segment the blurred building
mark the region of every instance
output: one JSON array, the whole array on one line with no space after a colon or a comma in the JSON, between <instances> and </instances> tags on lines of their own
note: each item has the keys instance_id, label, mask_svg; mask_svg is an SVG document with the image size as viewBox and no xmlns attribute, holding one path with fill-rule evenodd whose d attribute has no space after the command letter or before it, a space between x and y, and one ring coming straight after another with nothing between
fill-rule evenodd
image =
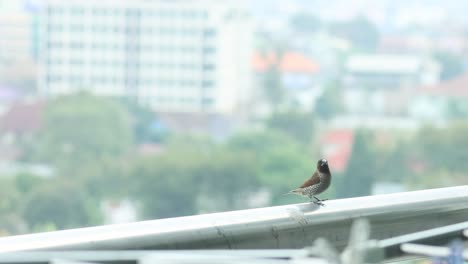
<instances>
[{"instance_id":1,"label":"blurred building","mask_svg":"<svg viewBox=\"0 0 468 264\"><path fill-rule=\"evenodd\" d=\"M31 51L31 29L30 25L31 21L30 16L22 10L19 2L12 1L12 3L5 1L0 1L0 65L2 68L12 64L19 60L28 59Z\"/></svg>"},{"instance_id":2,"label":"blurred building","mask_svg":"<svg viewBox=\"0 0 468 264\"><path fill-rule=\"evenodd\" d=\"M35 140L35 136L39 131L42 125L43 112L45 107L44 101L37 101L26 100L9 103L10 106L6 109L2 109L0 116L0 173L5 171L4 165L1 163L13 163L20 160L26 154L23 148L23 146Z\"/></svg>"},{"instance_id":3,"label":"blurred building","mask_svg":"<svg viewBox=\"0 0 468 264\"><path fill-rule=\"evenodd\" d=\"M272 109L265 100L272 88L268 86L264 81L269 78L273 79L277 78L279 83L284 90L285 95L288 99L289 103L293 104L298 107L309 110L313 106L316 99L321 93L321 83L318 79L320 69L320 65L315 61L309 58L304 54L300 52L287 50L280 57L272 52L255 52L252 57L251 61L253 69L256 73L255 83L257 94L256 93L257 102L255 106L258 112L262 112L269 113Z\"/></svg>"},{"instance_id":4,"label":"blurred building","mask_svg":"<svg viewBox=\"0 0 468 264\"><path fill-rule=\"evenodd\" d=\"M351 129L332 129L326 132L321 140L320 144L322 148L321 151L323 156L327 157L330 163L333 167L334 172L339 173L343 173L346 169L350 158L353 145L354 141L354 131Z\"/></svg>"},{"instance_id":5,"label":"blurred building","mask_svg":"<svg viewBox=\"0 0 468 264\"><path fill-rule=\"evenodd\" d=\"M344 102L346 110L350 113L355 114L388 115L402 115L407 112L411 91L417 87L423 85L431 85L439 82L440 72L440 65L432 59L427 58L423 56L398 54L355 54L350 56L345 63L343 80L344 90Z\"/></svg>"},{"instance_id":6,"label":"blurred building","mask_svg":"<svg viewBox=\"0 0 468 264\"><path fill-rule=\"evenodd\" d=\"M33 37L32 17L23 7L22 1L14 0L16 1L0 1L0 84L7 85L12 88L17 88L34 89L31 87L25 87L27 80L34 85L34 79L36 75L33 54Z\"/></svg>"},{"instance_id":7,"label":"blurred building","mask_svg":"<svg viewBox=\"0 0 468 264\"><path fill-rule=\"evenodd\" d=\"M251 68L250 61L253 44L253 29L249 14L241 5L232 1L157 1L53 1L48 1L41 14L42 44L39 51L42 69L39 82L40 91L45 95L56 95L81 90L88 90L97 95L133 97L141 103L159 111L172 111L195 112L199 111L229 113L246 110L251 96Z\"/></svg>"},{"instance_id":8,"label":"blurred building","mask_svg":"<svg viewBox=\"0 0 468 264\"><path fill-rule=\"evenodd\" d=\"M409 108L409 115L417 119L434 122L455 119L466 119L468 116L468 74L464 74L453 79L441 82L442 83L431 85L425 85L418 87L414 91L411 104Z\"/></svg>"}]
</instances>

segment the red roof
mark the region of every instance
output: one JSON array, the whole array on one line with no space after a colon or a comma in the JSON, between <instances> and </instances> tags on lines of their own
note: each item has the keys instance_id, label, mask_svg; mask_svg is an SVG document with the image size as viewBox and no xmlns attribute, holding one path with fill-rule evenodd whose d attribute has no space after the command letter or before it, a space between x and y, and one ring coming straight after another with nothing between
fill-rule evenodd
<instances>
[{"instance_id":1,"label":"red roof","mask_svg":"<svg viewBox=\"0 0 468 264\"><path fill-rule=\"evenodd\" d=\"M265 55L259 53L259 52L255 52L252 58L252 64L255 71L263 72L264 71L268 70L268 69L271 65L275 64L276 58L272 53L265 54Z\"/></svg>"},{"instance_id":2,"label":"red roof","mask_svg":"<svg viewBox=\"0 0 468 264\"><path fill-rule=\"evenodd\" d=\"M288 52L284 53L279 63L276 55L272 53L264 54L258 52L253 55L252 62L255 71L262 72L267 70L274 65L278 65L280 70L283 72L294 73L306 73L313 74L318 72L319 68L318 64L309 59L301 53L295 52Z\"/></svg>"},{"instance_id":3,"label":"red roof","mask_svg":"<svg viewBox=\"0 0 468 264\"><path fill-rule=\"evenodd\" d=\"M0 117L0 130L16 133L26 133L35 132L39 130L42 122L42 117L44 106L44 102L40 101L36 101L32 102L22 102L16 103Z\"/></svg>"},{"instance_id":4,"label":"red roof","mask_svg":"<svg viewBox=\"0 0 468 264\"><path fill-rule=\"evenodd\" d=\"M444 81L438 84L434 85L428 85L420 87L417 90L418 94L427 95L437 96L456 97L468 97L468 72L462 75L450 80Z\"/></svg>"},{"instance_id":5,"label":"red roof","mask_svg":"<svg viewBox=\"0 0 468 264\"><path fill-rule=\"evenodd\" d=\"M322 140L322 152L324 156L329 162L333 169L333 171L340 172L344 172L346 168L351 154L353 142L354 138L353 131L349 130L334 130L336 131L331 131L326 134L325 135Z\"/></svg>"}]
</instances>

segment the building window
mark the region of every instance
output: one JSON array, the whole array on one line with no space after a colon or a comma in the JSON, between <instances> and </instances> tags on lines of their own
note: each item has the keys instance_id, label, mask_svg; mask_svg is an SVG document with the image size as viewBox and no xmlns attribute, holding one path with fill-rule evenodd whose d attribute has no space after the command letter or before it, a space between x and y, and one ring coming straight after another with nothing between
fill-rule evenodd
<instances>
[{"instance_id":1,"label":"building window","mask_svg":"<svg viewBox=\"0 0 468 264\"><path fill-rule=\"evenodd\" d=\"M213 98L202 98L201 103L203 103L201 104L205 106L209 106L213 105L214 101Z\"/></svg>"},{"instance_id":2,"label":"building window","mask_svg":"<svg viewBox=\"0 0 468 264\"><path fill-rule=\"evenodd\" d=\"M61 48L63 47L63 43L58 41L49 41L48 44L48 48L51 49Z\"/></svg>"},{"instance_id":3,"label":"building window","mask_svg":"<svg viewBox=\"0 0 468 264\"><path fill-rule=\"evenodd\" d=\"M159 34L164 35L173 35L175 33L173 29L169 28L168 28L163 27L159 28Z\"/></svg>"},{"instance_id":4,"label":"building window","mask_svg":"<svg viewBox=\"0 0 468 264\"><path fill-rule=\"evenodd\" d=\"M61 81L61 77L60 75L56 75L48 74L47 77L47 81L48 83L52 83Z\"/></svg>"},{"instance_id":5,"label":"building window","mask_svg":"<svg viewBox=\"0 0 468 264\"><path fill-rule=\"evenodd\" d=\"M203 80L202 83L202 87L205 88L210 88L214 87L215 83L214 81L210 80Z\"/></svg>"},{"instance_id":6,"label":"building window","mask_svg":"<svg viewBox=\"0 0 468 264\"><path fill-rule=\"evenodd\" d=\"M203 70L206 71L211 71L215 69L215 65L213 64L204 64L203 66Z\"/></svg>"},{"instance_id":7,"label":"building window","mask_svg":"<svg viewBox=\"0 0 468 264\"><path fill-rule=\"evenodd\" d=\"M78 65L83 65L84 63L82 59L70 59L69 63L71 64L69 65L75 65L80 66Z\"/></svg>"},{"instance_id":8,"label":"building window","mask_svg":"<svg viewBox=\"0 0 468 264\"><path fill-rule=\"evenodd\" d=\"M64 11L63 7L48 7L48 10L47 11L49 15L61 15L65 12Z\"/></svg>"},{"instance_id":9,"label":"building window","mask_svg":"<svg viewBox=\"0 0 468 264\"><path fill-rule=\"evenodd\" d=\"M217 32L216 29L212 28L206 28L205 30L204 28L203 35L205 37L212 37L216 36Z\"/></svg>"},{"instance_id":10,"label":"building window","mask_svg":"<svg viewBox=\"0 0 468 264\"><path fill-rule=\"evenodd\" d=\"M185 80L181 80L179 83L180 86L183 87L192 87L196 85L196 82L194 80L186 79Z\"/></svg>"},{"instance_id":11,"label":"building window","mask_svg":"<svg viewBox=\"0 0 468 264\"><path fill-rule=\"evenodd\" d=\"M80 16L82 16L84 13L84 9L81 7L72 7L70 10L71 15Z\"/></svg>"},{"instance_id":12,"label":"building window","mask_svg":"<svg viewBox=\"0 0 468 264\"><path fill-rule=\"evenodd\" d=\"M203 53L206 54L212 54L216 53L216 48L209 46L207 46L203 48Z\"/></svg>"},{"instance_id":13,"label":"building window","mask_svg":"<svg viewBox=\"0 0 468 264\"><path fill-rule=\"evenodd\" d=\"M84 43L82 42L73 42L75 41L71 42L70 43L69 45L71 49L83 49L84 47Z\"/></svg>"},{"instance_id":14,"label":"building window","mask_svg":"<svg viewBox=\"0 0 468 264\"><path fill-rule=\"evenodd\" d=\"M51 24L49 23L47 27L48 27L48 31L51 32L59 32L63 31L63 27L62 24Z\"/></svg>"},{"instance_id":15,"label":"building window","mask_svg":"<svg viewBox=\"0 0 468 264\"><path fill-rule=\"evenodd\" d=\"M84 30L84 26L81 24L71 24L70 27L70 31L73 32L83 32Z\"/></svg>"}]
</instances>

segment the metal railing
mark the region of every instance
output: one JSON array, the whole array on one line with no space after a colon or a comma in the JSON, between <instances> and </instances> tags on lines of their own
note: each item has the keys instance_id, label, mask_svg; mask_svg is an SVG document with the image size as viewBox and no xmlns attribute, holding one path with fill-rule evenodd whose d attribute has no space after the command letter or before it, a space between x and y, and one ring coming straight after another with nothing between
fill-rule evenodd
<instances>
[{"instance_id":1,"label":"metal railing","mask_svg":"<svg viewBox=\"0 0 468 264\"><path fill-rule=\"evenodd\" d=\"M312 203L307 203L209 214L103 226L0 238L0 253L31 250L113 250L179 249L297 249L310 246L319 237L326 239L332 246L340 250L348 244L350 228L353 221L359 218L366 218L370 224L370 238L377 240L388 239L397 236L468 221L468 186L455 187L391 194L325 201L325 206L320 207Z\"/></svg>"}]
</instances>

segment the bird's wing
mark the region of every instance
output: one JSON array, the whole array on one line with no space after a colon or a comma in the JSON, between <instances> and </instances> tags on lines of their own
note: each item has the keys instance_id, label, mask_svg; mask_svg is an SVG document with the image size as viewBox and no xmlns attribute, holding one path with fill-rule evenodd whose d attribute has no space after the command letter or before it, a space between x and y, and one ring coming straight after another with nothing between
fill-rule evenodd
<instances>
[{"instance_id":1,"label":"bird's wing","mask_svg":"<svg viewBox=\"0 0 468 264\"><path fill-rule=\"evenodd\" d=\"M317 171L315 172L314 173L311 178L310 178L302 184L299 188L304 188L320 183L320 178Z\"/></svg>"}]
</instances>

